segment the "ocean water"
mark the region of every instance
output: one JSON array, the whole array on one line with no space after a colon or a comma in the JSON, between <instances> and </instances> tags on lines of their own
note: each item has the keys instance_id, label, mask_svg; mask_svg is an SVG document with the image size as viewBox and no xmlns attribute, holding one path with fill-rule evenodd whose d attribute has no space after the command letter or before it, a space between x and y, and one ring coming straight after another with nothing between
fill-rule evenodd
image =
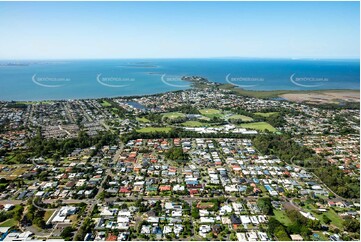
<instances>
[{"instance_id":1,"label":"ocean water","mask_svg":"<svg viewBox=\"0 0 361 242\"><path fill-rule=\"evenodd\" d=\"M303 90L326 89L360 89L360 68L359 60L308 60L264 59L235 59L156 59L86 60L36 61L0 61L0 100L48 100L92 98L126 96L152 94L185 89L190 87L189 83L180 79L185 75L193 75L202 76L211 81L222 83L229 83L248 90Z\"/></svg>"}]
</instances>

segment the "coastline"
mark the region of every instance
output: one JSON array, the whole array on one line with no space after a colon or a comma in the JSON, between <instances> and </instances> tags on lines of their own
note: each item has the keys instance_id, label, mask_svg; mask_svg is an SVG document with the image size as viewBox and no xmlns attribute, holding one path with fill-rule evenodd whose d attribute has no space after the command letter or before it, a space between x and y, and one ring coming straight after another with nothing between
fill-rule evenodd
<instances>
[{"instance_id":1,"label":"coastline","mask_svg":"<svg viewBox=\"0 0 361 242\"><path fill-rule=\"evenodd\" d=\"M294 93L301 93L322 92L326 90L359 90L359 60L336 61L324 60L320 61L265 59L254 60L250 59L211 59L174 59L170 60L164 59L144 60L140 59L108 60L85 60L62 62L37 62L28 66L4 67L0 75L0 84L3 88L3 93L0 97L3 101L24 101L73 100L126 97L154 95L197 87L204 89L204 85L192 85L183 83L171 78L194 75L207 78L209 82L223 89L234 89L236 94L259 98L273 98L283 94ZM314 78L322 80L314 84L307 84L307 78ZM295 80L300 79L300 83L294 83L290 77L292 73L296 73ZM47 86L59 87L61 88L43 88ZM323 78L327 79L328 83L322 83ZM24 61L15 64L28 64ZM63 82L64 78L72 82Z\"/></svg>"},{"instance_id":2,"label":"coastline","mask_svg":"<svg viewBox=\"0 0 361 242\"><path fill-rule=\"evenodd\" d=\"M228 84L222 84L218 87L225 90L230 90L240 95L245 96L259 98L263 99L272 98L282 97L282 95L293 94L318 94L334 92L335 93L345 93L349 92L354 93L360 93L360 89L326 89L304 90L260 90L262 91L256 90L249 90L238 88L235 86Z\"/></svg>"},{"instance_id":3,"label":"coastline","mask_svg":"<svg viewBox=\"0 0 361 242\"><path fill-rule=\"evenodd\" d=\"M106 99L121 98L130 99L142 97L146 97L163 95L167 93L174 93L181 92L186 90L195 89L212 88L216 88L230 91L237 95L262 99L271 99L280 98L289 101L303 102L312 101L312 97L317 97L317 95L327 95L335 93L335 97L337 97L341 100L348 102L360 102L360 89L326 89L304 90L248 90L239 88L233 85L210 81L206 78L200 77L202 79L197 80L191 78L200 78L196 76L192 76L190 77L185 77L184 81L185 80L191 82L191 87L180 90L169 91L156 93L152 94L143 94L114 96L98 97L80 98L58 99L29 100L0 100L2 102L30 103L75 100ZM345 96L346 97L352 96L351 99L355 99L357 93L358 97L358 100L350 101L346 100ZM303 95L305 97L300 99L299 95ZM306 98L307 95L310 98Z\"/></svg>"}]
</instances>

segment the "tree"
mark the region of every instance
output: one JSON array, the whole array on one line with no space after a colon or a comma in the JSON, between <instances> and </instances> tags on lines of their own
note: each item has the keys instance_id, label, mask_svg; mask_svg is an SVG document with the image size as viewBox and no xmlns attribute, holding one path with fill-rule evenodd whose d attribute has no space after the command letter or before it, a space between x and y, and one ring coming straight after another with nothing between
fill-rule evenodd
<instances>
[{"instance_id":1,"label":"tree","mask_svg":"<svg viewBox=\"0 0 361 242\"><path fill-rule=\"evenodd\" d=\"M191 214L194 219L199 219L200 218L199 209L195 206L197 205L193 204L192 209L192 210Z\"/></svg>"},{"instance_id":2,"label":"tree","mask_svg":"<svg viewBox=\"0 0 361 242\"><path fill-rule=\"evenodd\" d=\"M70 226L67 227L66 226L60 235L64 240L71 240L71 237L72 239L74 229Z\"/></svg>"},{"instance_id":3,"label":"tree","mask_svg":"<svg viewBox=\"0 0 361 242\"><path fill-rule=\"evenodd\" d=\"M86 234L86 233L90 232L92 228L94 225L91 219L89 217L85 219L82 226L80 228L77 233L77 235L76 235L74 240L78 241L82 241L84 238Z\"/></svg>"},{"instance_id":4,"label":"tree","mask_svg":"<svg viewBox=\"0 0 361 242\"><path fill-rule=\"evenodd\" d=\"M20 209L15 210L13 216L16 221L20 221L20 220L22 217L24 209L23 205Z\"/></svg>"},{"instance_id":5,"label":"tree","mask_svg":"<svg viewBox=\"0 0 361 242\"><path fill-rule=\"evenodd\" d=\"M279 240L286 241L291 240L285 228L278 220L273 217L272 216L269 220L268 227L268 233L272 235L276 236L277 240Z\"/></svg>"},{"instance_id":6,"label":"tree","mask_svg":"<svg viewBox=\"0 0 361 242\"><path fill-rule=\"evenodd\" d=\"M345 230L349 232L353 232L360 233L360 224L358 220L354 219L350 218L352 217L349 217L345 218L345 219L343 223Z\"/></svg>"},{"instance_id":7,"label":"tree","mask_svg":"<svg viewBox=\"0 0 361 242\"><path fill-rule=\"evenodd\" d=\"M33 224L34 224L41 228L44 228L46 224L43 218L43 217L38 216L33 219Z\"/></svg>"},{"instance_id":8,"label":"tree","mask_svg":"<svg viewBox=\"0 0 361 242\"><path fill-rule=\"evenodd\" d=\"M103 190L97 197L98 199L103 201L105 197L105 193Z\"/></svg>"},{"instance_id":9,"label":"tree","mask_svg":"<svg viewBox=\"0 0 361 242\"><path fill-rule=\"evenodd\" d=\"M274 234L277 238L278 240L283 241L291 241L291 240L286 231L283 227L280 226L276 228Z\"/></svg>"},{"instance_id":10,"label":"tree","mask_svg":"<svg viewBox=\"0 0 361 242\"><path fill-rule=\"evenodd\" d=\"M260 209L261 209L262 213L267 215L271 215L273 214L273 210L271 200L269 197L264 197L266 198L262 198L258 199L257 204Z\"/></svg>"},{"instance_id":11,"label":"tree","mask_svg":"<svg viewBox=\"0 0 361 242\"><path fill-rule=\"evenodd\" d=\"M273 234L276 228L280 226L282 226L282 225L276 218L272 217L269 219L268 228L268 232L271 234Z\"/></svg>"},{"instance_id":12,"label":"tree","mask_svg":"<svg viewBox=\"0 0 361 242\"><path fill-rule=\"evenodd\" d=\"M176 161L187 161L189 159L189 155L183 152L183 149L180 147L173 147L168 150L169 151L165 154L165 158L168 159Z\"/></svg>"},{"instance_id":13,"label":"tree","mask_svg":"<svg viewBox=\"0 0 361 242\"><path fill-rule=\"evenodd\" d=\"M331 220L325 213L323 216L323 220L325 223L326 224L330 224Z\"/></svg>"}]
</instances>

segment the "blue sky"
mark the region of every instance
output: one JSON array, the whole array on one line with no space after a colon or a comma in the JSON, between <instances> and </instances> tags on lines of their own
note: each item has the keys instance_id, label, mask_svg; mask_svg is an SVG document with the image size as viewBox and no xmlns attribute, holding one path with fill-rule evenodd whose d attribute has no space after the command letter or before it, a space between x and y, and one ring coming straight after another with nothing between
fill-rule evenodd
<instances>
[{"instance_id":1,"label":"blue sky","mask_svg":"<svg viewBox=\"0 0 361 242\"><path fill-rule=\"evenodd\" d=\"M131 2L0 2L0 59L68 59L99 58L185 58L230 57L284 58L359 58L360 44L359 2Z\"/></svg>"}]
</instances>

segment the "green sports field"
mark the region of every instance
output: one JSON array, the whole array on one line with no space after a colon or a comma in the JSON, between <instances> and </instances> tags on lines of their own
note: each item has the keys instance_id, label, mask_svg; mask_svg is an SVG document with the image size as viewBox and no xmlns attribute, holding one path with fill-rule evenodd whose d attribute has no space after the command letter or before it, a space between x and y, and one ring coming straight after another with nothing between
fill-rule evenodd
<instances>
[{"instance_id":1,"label":"green sports field","mask_svg":"<svg viewBox=\"0 0 361 242\"><path fill-rule=\"evenodd\" d=\"M167 133L171 131L173 129L169 127L145 127L137 130L136 130L137 132L142 133L161 132L163 132Z\"/></svg>"},{"instance_id":2,"label":"green sports field","mask_svg":"<svg viewBox=\"0 0 361 242\"><path fill-rule=\"evenodd\" d=\"M181 124L184 126L189 127L201 127L206 126L205 124L198 121L187 121Z\"/></svg>"},{"instance_id":3,"label":"green sports field","mask_svg":"<svg viewBox=\"0 0 361 242\"><path fill-rule=\"evenodd\" d=\"M163 114L163 118L174 119L181 118L185 117L185 114L177 112L171 112L169 113L165 113Z\"/></svg>"},{"instance_id":4,"label":"green sports field","mask_svg":"<svg viewBox=\"0 0 361 242\"><path fill-rule=\"evenodd\" d=\"M140 122L146 123L150 122L150 120L144 117L141 118L137 117L136 116L136 120Z\"/></svg>"},{"instance_id":5,"label":"green sports field","mask_svg":"<svg viewBox=\"0 0 361 242\"><path fill-rule=\"evenodd\" d=\"M216 117L221 118L224 116L221 112L220 110L214 109L200 109L199 112L203 115L210 118Z\"/></svg>"},{"instance_id":6,"label":"green sports field","mask_svg":"<svg viewBox=\"0 0 361 242\"><path fill-rule=\"evenodd\" d=\"M240 126L244 128L257 130L261 131L265 131L266 129L270 131L271 132L275 132L276 130L273 126L265 122L254 122L252 123L248 123L240 124Z\"/></svg>"},{"instance_id":7,"label":"green sports field","mask_svg":"<svg viewBox=\"0 0 361 242\"><path fill-rule=\"evenodd\" d=\"M243 115L233 115L228 118L231 120L241 120L243 122L250 122L254 120L250 117Z\"/></svg>"},{"instance_id":8,"label":"green sports field","mask_svg":"<svg viewBox=\"0 0 361 242\"><path fill-rule=\"evenodd\" d=\"M260 112L258 112L253 114L264 117L270 117L270 116L278 114L280 112L268 112L264 113Z\"/></svg>"}]
</instances>

